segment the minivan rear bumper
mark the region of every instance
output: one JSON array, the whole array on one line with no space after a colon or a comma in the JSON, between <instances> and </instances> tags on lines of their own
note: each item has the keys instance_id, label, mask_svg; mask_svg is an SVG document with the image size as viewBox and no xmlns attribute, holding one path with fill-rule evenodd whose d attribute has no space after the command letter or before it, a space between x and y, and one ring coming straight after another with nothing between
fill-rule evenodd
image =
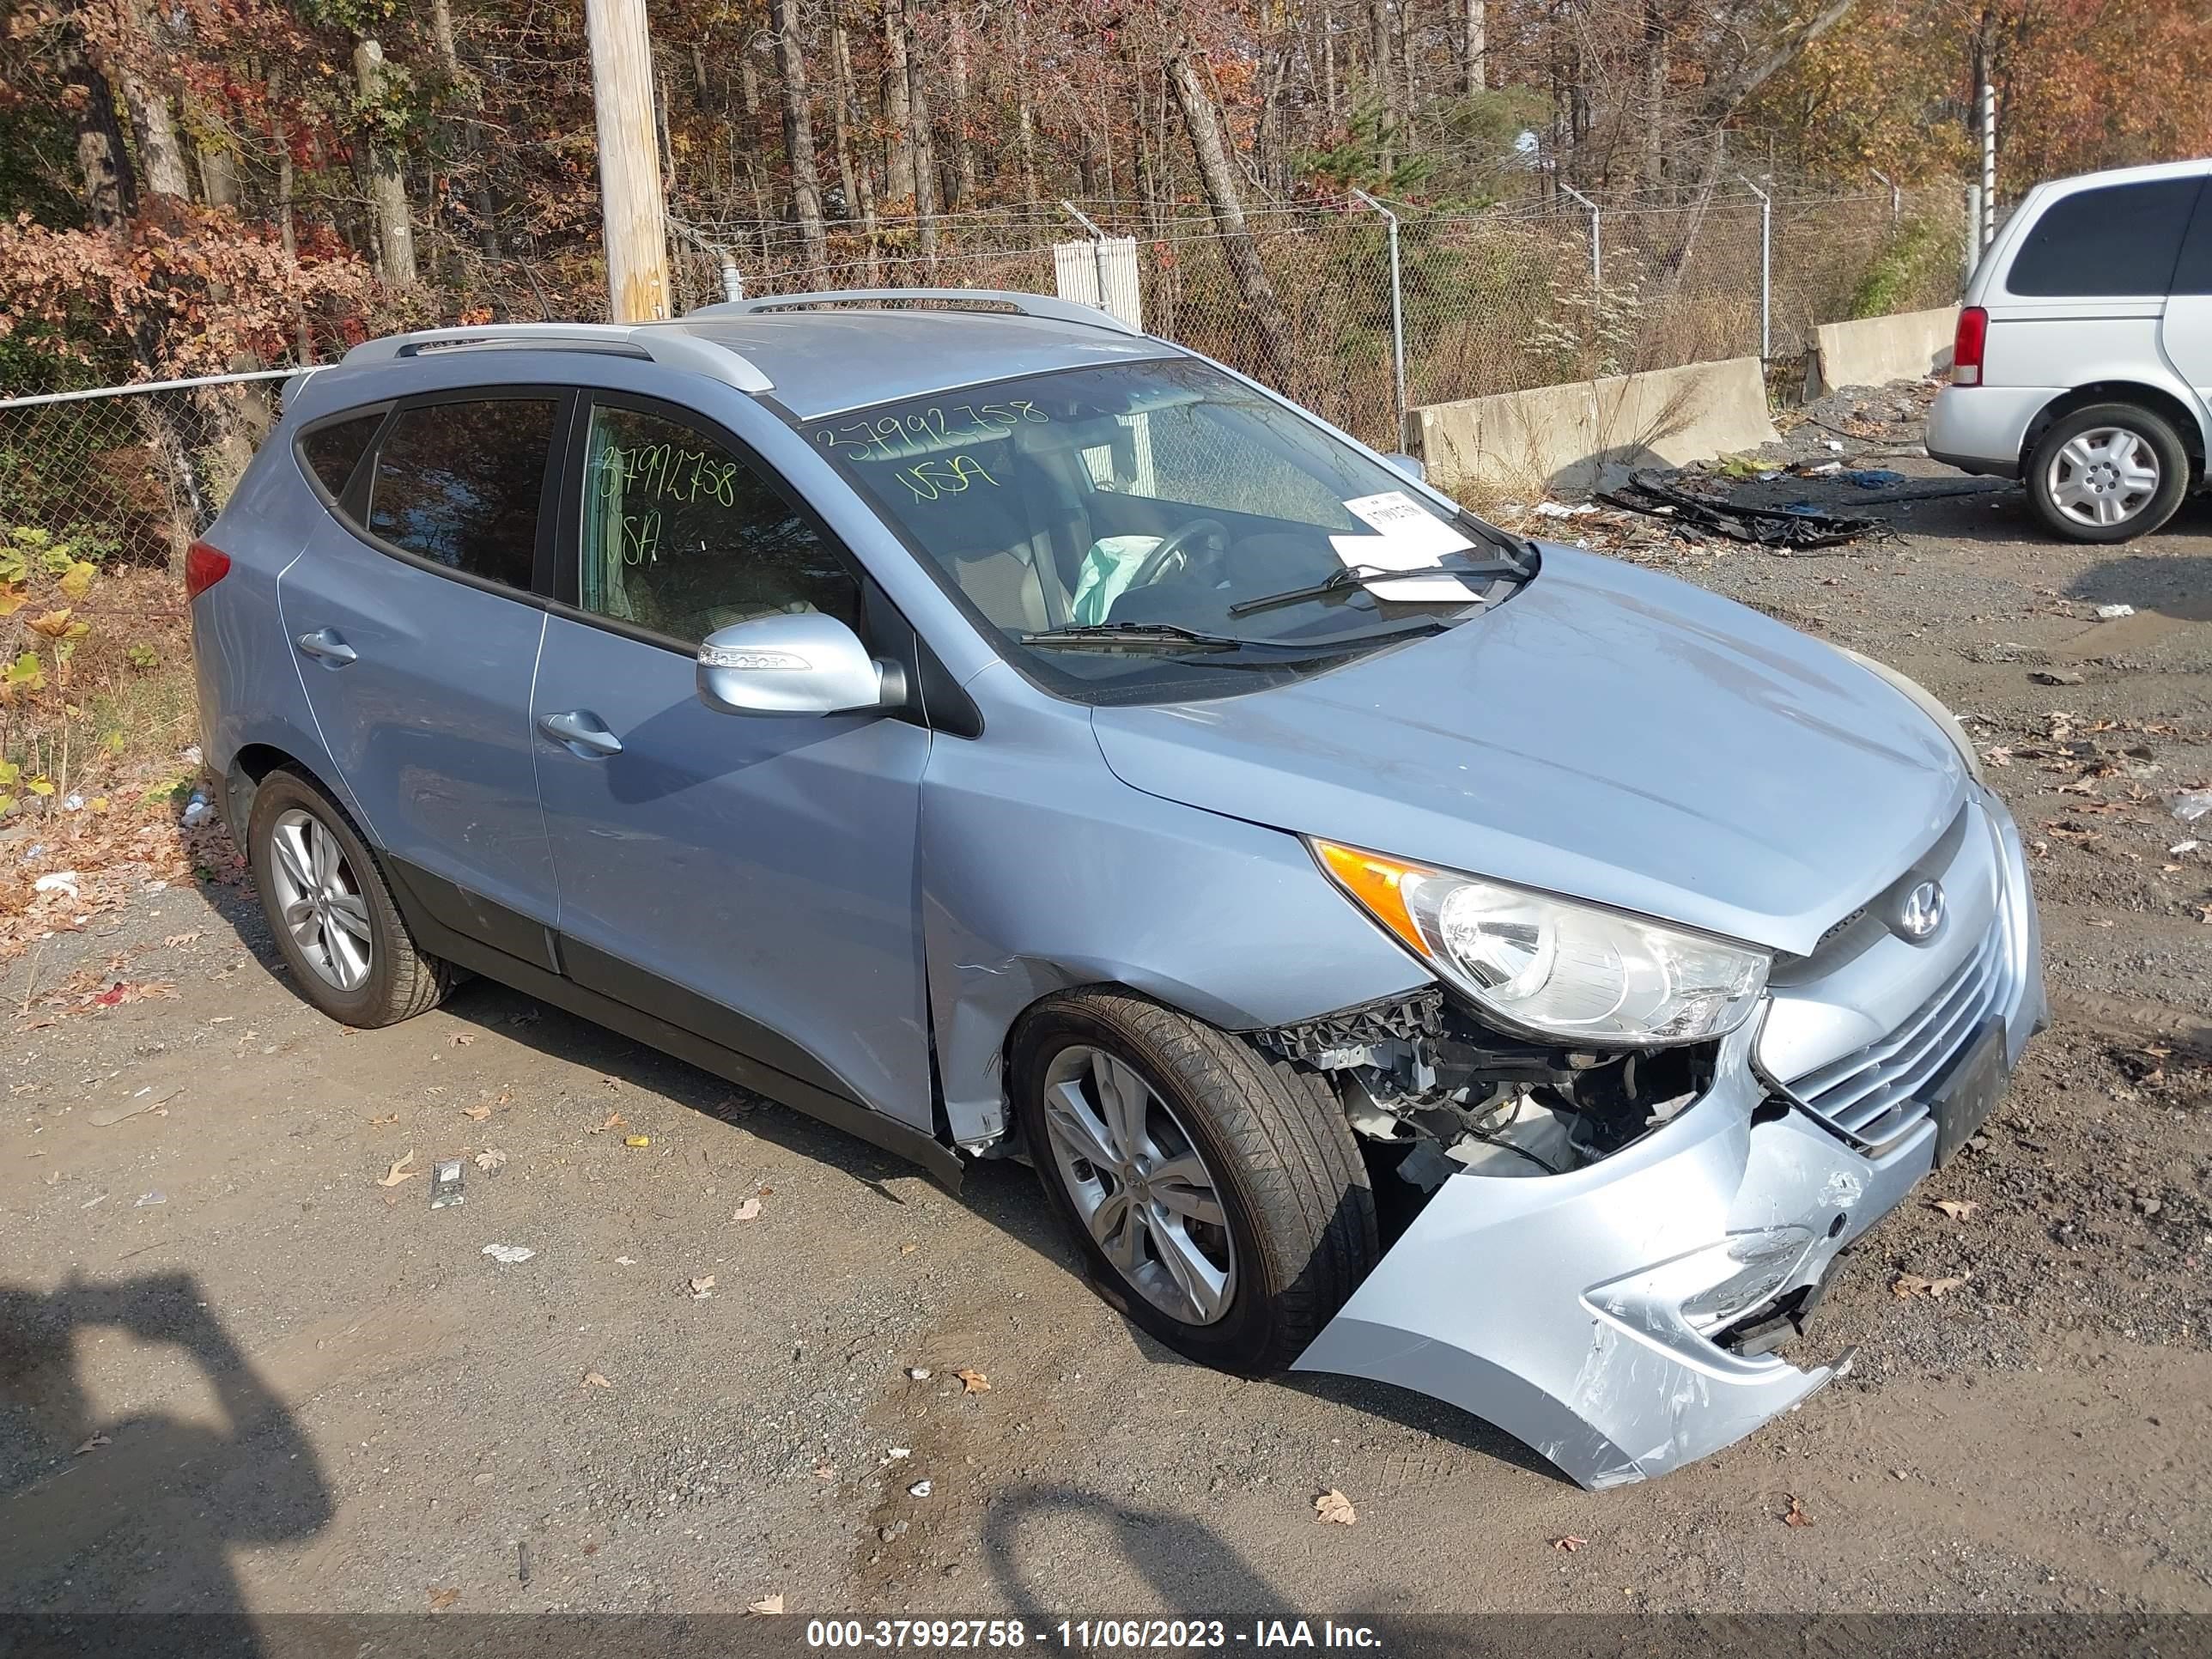
<instances>
[{"instance_id":1,"label":"minivan rear bumper","mask_svg":"<svg viewBox=\"0 0 2212 1659\"><path fill-rule=\"evenodd\" d=\"M1948 386L1938 391L1929 413L1925 447L1930 457L1972 474L2015 478L2021 477L2027 434L2037 415L2059 394L2061 388Z\"/></svg>"},{"instance_id":2,"label":"minivan rear bumper","mask_svg":"<svg viewBox=\"0 0 2212 1659\"><path fill-rule=\"evenodd\" d=\"M1838 1255L1900 1202L1934 1164L1939 1126L1930 1115L1879 1149L1860 1144L1762 1078L1753 1061L1756 1020L1723 1043L1712 1089L1675 1119L1613 1157L1561 1176L1508 1178L1461 1173L1448 1179L1295 1368L1352 1374L1409 1388L1459 1406L1512 1433L1587 1488L1603 1488L1658 1475L1730 1444L1844 1372L1849 1359L1802 1370L1763 1351L1817 1300ZM1987 929L2006 962L2000 988L1978 1010L1975 1031L2002 1019L2007 1074L2046 1016L2037 921L2019 836L1992 797L1982 805L2001 852L1997 913ZM1938 1092L1975 1046L1963 1037L1926 1087Z\"/></svg>"}]
</instances>

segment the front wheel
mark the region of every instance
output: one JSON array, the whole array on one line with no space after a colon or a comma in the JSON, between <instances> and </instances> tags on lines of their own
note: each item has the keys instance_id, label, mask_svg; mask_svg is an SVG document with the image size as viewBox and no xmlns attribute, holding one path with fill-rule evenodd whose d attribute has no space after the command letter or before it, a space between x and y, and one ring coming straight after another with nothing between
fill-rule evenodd
<instances>
[{"instance_id":1,"label":"front wheel","mask_svg":"<svg viewBox=\"0 0 2212 1659\"><path fill-rule=\"evenodd\" d=\"M2132 404L2112 404L2087 407L2057 421L2037 442L2026 472L2030 497L2039 516L2060 535L2084 543L2112 544L2155 530L2178 510L2191 477L2187 453L2171 424L2157 415Z\"/></svg>"},{"instance_id":2,"label":"front wheel","mask_svg":"<svg viewBox=\"0 0 2212 1659\"><path fill-rule=\"evenodd\" d=\"M1087 1261L1094 1285L1112 1305L1183 1355L1220 1369L1258 1376L1285 1368L1342 1305L1379 1255L1374 1206L1364 1166L1341 1109L1319 1079L1232 1036L1129 994L1093 988L1054 997L1026 1016L1013 1041L1010 1079L1021 1132L1049 1198Z\"/></svg>"}]
</instances>

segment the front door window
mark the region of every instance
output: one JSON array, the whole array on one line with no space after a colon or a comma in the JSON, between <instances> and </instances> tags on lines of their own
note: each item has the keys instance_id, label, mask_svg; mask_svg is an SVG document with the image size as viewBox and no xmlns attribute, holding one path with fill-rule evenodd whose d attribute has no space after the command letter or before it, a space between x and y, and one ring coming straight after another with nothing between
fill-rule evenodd
<instances>
[{"instance_id":1,"label":"front door window","mask_svg":"<svg viewBox=\"0 0 2212 1659\"><path fill-rule=\"evenodd\" d=\"M692 426L632 408L599 404L592 410L584 482L579 603L594 614L631 623L690 646L732 624L779 613L821 612L858 627L860 603L856 580L809 522L745 460Z\"/></svg>"}]
</instances>

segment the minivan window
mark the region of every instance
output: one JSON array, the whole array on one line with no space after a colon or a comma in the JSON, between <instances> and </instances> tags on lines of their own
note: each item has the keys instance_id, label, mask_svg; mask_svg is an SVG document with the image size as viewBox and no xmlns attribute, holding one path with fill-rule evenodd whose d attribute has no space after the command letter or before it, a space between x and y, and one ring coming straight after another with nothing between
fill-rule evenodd
<instances>
[{"instance_id":1,"label":"minivan window","mask_svg":"<svg viewBox=\"0 0 2212 1659\"><path fill-rule=\"evenodd\" d=\"M2108 186L2077 191L2053 203L2031 227L2004 282L2012 295L2033 297L2162 296L2167 293L2202 179L2192 177Z\"/></svg>"},{"instance_id":2,"label":"minivan window","mask_svg":"<svg viewBox=\"0 0 2212 1659\"><path fill-rule=\"evenodd\" d=\"M554 398L471 399L401 409L376 453L368 507L368 528L375 537L453 570L526 591L532 586L541 496L556 409Z\"/></svg>"},{"instance_id":3,"label":"minivan window","mask_svg":"<svg viewBox=\"0 0 2212 1659\"><path fill-rule=\"evenodd\" d=\"M1079 701L1132 702L1231 695L1325 668L1451 623L1512 590L1493 567L1521 557L1522 544L1450 507L1294 410L1205 362L1179 357L1034 374L835 414L801 428L991 635L1003 655L1046 689ZM1383 599L1346 573L1415 549L1470 574L1435 582L1413 605Z\"/></svg>"},{"instance_id":4,"label":"minivan window","mask_svg":"<svg viewBox=\"0 0 2212 1659\"><path fill-rule=\"evenodd\" d=\"M299 448L304 461L333 501L343 496L360 460L383 422L385 412L381 408L371 413L339 420L317 428L301 439Z\"/></svg>"},{"instance_id":5,"label":"minivan window","mask_svg":"<svg viewBox=\"0 0 2212 1659\"><path fill-rule=\"evenodd\" d=\"M578 601L586 611L695 645L719 629L773 614L819 612L859 628L861 596L854 576L805 517L747 461L690 424L622 405L594 404L589 426L582 507Z\"/></svg>"}]
</instances>

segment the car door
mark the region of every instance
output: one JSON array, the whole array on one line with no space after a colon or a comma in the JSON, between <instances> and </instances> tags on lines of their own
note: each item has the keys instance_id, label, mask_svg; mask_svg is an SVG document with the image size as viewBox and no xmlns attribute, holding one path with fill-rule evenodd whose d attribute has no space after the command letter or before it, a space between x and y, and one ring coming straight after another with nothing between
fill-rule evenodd
<instances>
[{"instance_id":1,"label":"car door","mask_svg":"<svg viewBox=\"0 0 2212 1659\"><path fill-rule=\"evenodd\" d=\"M279 609L305 691L329 755L397 878L433 920L544 968L553 966L547 932L556 914L553 865L537 789L529 691L546 617L532 581L550 526L544 507L556 433L564 430L568 393L540 389L404 401L377 416L341 416L302 433L300 456L330 511L278 582ZM344 422L379 419L369 452L332 486L349 441Z\"/></svg>"},{"instance_id":2,"label":"car door","mask_svg":"<svg viewBox=\"0 0 2212 1659\"><path fill-rule=\"evenodd\" d=\"M927 1133L933 1119L915 861L919 787L930 734L903 718L873 714L785 718L715 713L696 696L696 647L709 632L755 616L812 609L862 625L863 581L825 532L729 434L650 400L595 394L575 415L554 614L549 619L532 702L539 789L557 874L562 965L578 983L656 1015L832 1096L861 1103Z\"/></svg>"},{"instance_id":3,"label":"car door","mask_svg":"<svg viewBox=\"0 0 2212 1659\"><path fill-rule=\"evenodd\" d=\"M2199 192L2191 228L2183 246L2163 317L2161 339L2166 360L2196 392L2207 419L2212 419L2212 180L2208 180Z\"/></svg>"}]
</instances>

